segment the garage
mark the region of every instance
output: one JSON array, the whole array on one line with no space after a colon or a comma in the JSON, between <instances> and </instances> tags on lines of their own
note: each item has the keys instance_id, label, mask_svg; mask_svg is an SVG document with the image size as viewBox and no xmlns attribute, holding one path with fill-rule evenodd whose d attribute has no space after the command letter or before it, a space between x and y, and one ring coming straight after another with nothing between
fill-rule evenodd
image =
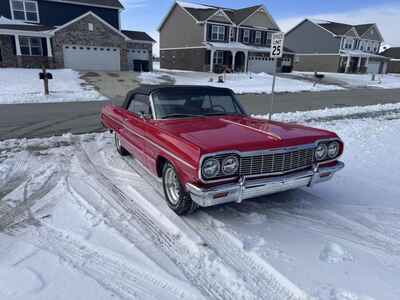
<instances>
[{"instance_id":1,"label":"garage","mask_svg":"<svg viewBox=\"0 0 400 300\"><path fill-rule=\"evenodd\" d=\"M248 68L249 72L260 73L264 72L265 73L273 73L274 69L274 63L273 59L267 57L257 56L249 56Z\"/></svg>"},{"instance_id":2,"label":"garage","mask_svg":"<svg viewBox=\"0 0 400 300\"><path fill-rule=\"evenodd\" d=\"M111 47L101 47L74 45L66 45L63 47L64 59L64 67L76 70L86 70L109 71L120 71L120 49Z\"/></svg>"},{"instance_id":3,"label":"garage","mask_svg":"<svg viewBox=\"0 0 400 300\"><path fill-rule=\"evenodd\" d=\"M380 62L370 61L368 64L367 73L371 73L378 74L380 73L380 67L381 63Z\"/></svg>"},{"instance_id":4,"label":"garage","mask_svg":"<svg viewBox=\"0 0 400 300\"><path fill-rule=\"evenodd\" d=\"M137 72L148 72L150 69L150 62L149 58L150 52L146 49L129 49L128 52L128 62L129 70L131 70Z\"/></svg>"}]
</instances>

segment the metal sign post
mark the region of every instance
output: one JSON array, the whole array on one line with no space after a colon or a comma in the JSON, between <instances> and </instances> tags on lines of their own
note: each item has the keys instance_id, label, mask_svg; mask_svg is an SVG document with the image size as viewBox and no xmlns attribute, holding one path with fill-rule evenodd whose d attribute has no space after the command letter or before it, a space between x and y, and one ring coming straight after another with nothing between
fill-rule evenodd
<instances>
[{"instance_id":1,"label":"metal sign post","mask_svg":"<svg viewBox=\"0 0 400 300\"><path fill-rule=\"evenodd\" d=\"M276 76L277 66L277 62L280 57L281 59L283 55L284 41L284 33L280 32L272 34L271 47L270 57L274 59L274 65L273 78L272 87L271 98L269 114L269 120L273 119L272 118L273 109L275 94Z\"/></svg>"}]
</instances>

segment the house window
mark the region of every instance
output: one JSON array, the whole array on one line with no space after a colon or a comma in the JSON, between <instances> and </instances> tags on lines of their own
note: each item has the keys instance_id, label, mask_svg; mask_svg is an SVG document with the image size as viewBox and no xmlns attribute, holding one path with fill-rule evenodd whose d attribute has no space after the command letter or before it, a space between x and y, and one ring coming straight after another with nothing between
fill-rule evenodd
<instances>
[{"instance_id":1,"label":"house window","mask_svg":"<svg viewBox=\"0 0 400 300\"><path fill-rule=\"evenodd\" d=\"M364 51L365 47L365 41L360 41L360 44L359 49L362 51Z\"/></svg>"},{"instance_id":2,"label":"house window","mask_svg":"<svg viewBox=\"0 0 400 300\"><path fill-rule=\"evenodd\" d=\"M224 52L222 51L216 51L214 55L214 64L221 65L223 65L224 61Z\"/></svg>"},{"instance_id":3,"label":"house window","mask_svg":"<svg viewBox=\"0 0 400 300\"><path fill-rule=\"evenodd\" d=\"M267 39L266 43L267 45L271 45L272 37L272 33L271 32L267 32Z\"/></svg>"},{"instance_id":4,"label":"house window","mask_svg":"<svg viewBox=\"0 0 400 300\"><path fill-rule=\"evenodd\" d=\"M22 55L29 56L41 56L43 55L43 51L42 47L41 38L35 37L19 37L20 46L21 52Z\"/></svg>"},{"instance_id":5,"label":"house window","mask_svg":"<svg viewBox=\"0 0 400 300\"><path fill-rule=\"evenodd\" d=\"M262 37L262 33L260 31L256 31L255 42L257 44L261 44Z\"/></svg>"},{"instance_id":6,"label":"house window","mask_svg":"<svg viewBox=\"0 0 400 300\"><path fill-rule=\"evenodd\" d=\"M235 28L232 28L231 26L230 31L230 40L231 42L235 42L236 40Z\"/></svg>"},{"instance_id":7,"label":"house window","mask_svg":"<svg viewBox=\"0 0 400 300\"><path fill-rule=\"evenodd\" d=\"M344 49L352 49L354 44L354 39L348 38L347 37L344 41Z\"/></svg>"},{"instance_id":8,"label":"house window","mask_svg":"<svg viewBox=\"0 0 400 300\"><path fill-rule=\"evenodd\" d=\"M367 42L367 51L370 52L371 52L371 43L369 42Z\"/></svg>"},{"instance_id":9,"label":"house window","mask_svg":"<svg viewBox=\"0 0 400 300\"><path fill-rule=\"evenodd\" d=\"M374 45L373 52L376 53L378 52L379 43L375 42Z\"/></svg>"},{"instance_id":10,"label":"house window","mask_svg":"<svg viewBox=\"0 0 400 300\"><path fill-rule=\"evenodd\" d=\"M11 0L12 10L13 19L31 22L39 22L39 18L38 5L36 1L28 0Z\"/></svg>"},{"instance_id":11,"label":"house window","mask_svg":"<svg viewBox=\"0 0 400 300\"><path fill-rule=\"evenodd\" d=\"M219 41L224 41L225 39L225 26L216 25L212 25L212 40Z\"/></svg>"},{"instance_id":12,"label":"house window","mask_svg":"<svg viewBox=\"0 0 400 300\"><path fill-rule=\"evenodd\" d=\"M243 35L243 42L245 43L249 43L250 39L250 30L246 30L248 29L244 30Z\"/></svg>"}]
</instances>

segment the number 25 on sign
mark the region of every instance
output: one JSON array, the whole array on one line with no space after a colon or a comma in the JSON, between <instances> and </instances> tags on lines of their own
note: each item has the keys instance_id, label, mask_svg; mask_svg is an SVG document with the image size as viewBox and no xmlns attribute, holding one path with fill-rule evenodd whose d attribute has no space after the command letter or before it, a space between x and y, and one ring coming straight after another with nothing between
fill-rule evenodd
<instances>
[{"instance_id":1,"label":"number 25 on sign","mask_svg":"<svg viewBox=\"0 0 400 300\"><path fill-rule=\"evenodd\" d=\"M283 54L284 46L284 33L280 32L272 34L271 44L271 48L270 57L274 59L274 68L273 75L272 88L270 105L269 114L269 119L271 120L272 118L275 93L276 74L277 62L278 58L282 58Z\"/></svg>"}]
</instances>

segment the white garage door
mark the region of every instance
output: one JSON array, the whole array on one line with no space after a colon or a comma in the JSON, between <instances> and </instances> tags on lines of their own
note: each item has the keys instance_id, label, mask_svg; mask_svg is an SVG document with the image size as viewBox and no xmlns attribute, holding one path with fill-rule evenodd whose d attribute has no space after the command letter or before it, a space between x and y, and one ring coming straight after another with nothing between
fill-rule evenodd
<instances>
[{"instance_id":1,"label":"white garage door","mask_svg":"<svg viewBox=\"0 0 400 300\"><path fill-rule=\"evenodd\" d=\"M65 68L69 68L77 70L88 70L111 71L120 71L120 48L104 47L81 46L75 45L65 45L63 51L64 49L64 62Z\"/></svg>"},{"instance_id":2,"label":"white garage door","mask_svg":"<svg viewBox=\"0 0 400 300\"><path fill-rule=\"evenodd\" d=\"M128 60L129 70L134 70L134 62L135 60L144 61L149 61L149 51L146 49L129 49L128 54Z\"/></svg>"},{"instance_id":3,"label":"white garage door","mask_svg":"<svg viewBox=\"0 0 400 300\"><path fill-rule=\"evenodd\" d=\"M249 58L248 67L249 72L260 73L264 72L265 73L273 73L274 66L274 62L271 58L267 58L254 56L250 56Z\"/></svg>"},{"instance_id":4,"label":"white garage door","mask_svg":"<svg viewBox=\"0 0 400 300\"><path fill-rule=\"evenodd\" d=\"M370 73L379 74L380 66L380 62L369 62L368 67L368 68L367 72Z\"/></svg>"}]
</instances>

